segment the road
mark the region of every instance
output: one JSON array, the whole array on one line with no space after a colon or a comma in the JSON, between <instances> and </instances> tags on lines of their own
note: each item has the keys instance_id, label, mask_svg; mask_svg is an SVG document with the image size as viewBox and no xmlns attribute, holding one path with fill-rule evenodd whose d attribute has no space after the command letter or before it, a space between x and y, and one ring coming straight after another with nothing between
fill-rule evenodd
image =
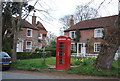
<instances>
[{"instance_id":1,"label":"road","mask_svg":"<svg viewBox=\"0 0 120 81\"><path fill-rule=\"evenodd\" d=\"M43 71L45 72L41 71L43 72L30 71L16 70L8 70L10 71L6 71L2 72L2 79L116 79L112 77L105 77L93 76L79 75L73 74L69 74L62 72L53 72Z\"/></svg>"}]
</instances>

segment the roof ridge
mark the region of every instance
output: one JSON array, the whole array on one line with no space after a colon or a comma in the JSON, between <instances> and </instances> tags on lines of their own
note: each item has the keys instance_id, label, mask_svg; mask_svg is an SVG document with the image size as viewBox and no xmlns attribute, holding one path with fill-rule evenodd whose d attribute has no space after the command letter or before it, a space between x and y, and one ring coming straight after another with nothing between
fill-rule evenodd
<instances>
[{"instance_id":1,"label":"roof ridge","mask_svg":"<svg viewBox=\"0 0 120 81\"><path fill-rule=\"evenodd\" d=\"M111 15L113 16L108 16L96 18L84 20L78 22L78 23L81 22L92 20L100 19L104 18L108 18L116 16L119 16L117 15ZM76 24L77 24L77 23L76 22Z\"/></svg>"}]
</instances>

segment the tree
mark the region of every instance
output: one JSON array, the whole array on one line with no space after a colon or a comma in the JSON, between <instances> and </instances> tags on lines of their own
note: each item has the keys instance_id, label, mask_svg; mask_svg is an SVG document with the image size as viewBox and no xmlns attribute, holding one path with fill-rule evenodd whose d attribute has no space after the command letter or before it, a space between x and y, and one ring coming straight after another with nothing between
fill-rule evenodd
<instances>
[{"instance_id":1,"label":"tree","mask_svg":"<svg viewBox=\"0 0 120 81\"><path fill-rule=\"evenodd\" d=\"M17 57L16 56L16 48L17 40L17 36L19 32L21 27L20 28L21 23L21 19L25 19L30 15L28 14L32 11L36 11L43 12L48 14L48 12L43 10L35 9L34 7L39 0L36 0L35 4L33 6L29 5L28 6L28 2L13 2L12 0L9 2L3 2L2 6L3 8L3 18L4 16L3 20L3 22L4 20L2 33L3 37L3 41L4 39L4 38L8 38L8 37L12 39L13 39L13 52L12 57L13 61L15 61Z\"/></svg>"},{"instance_id":2,"label":"tree","mask_svg":"<svg viewBox=\"0 0 120 81\"><path fill-rule=\"evenodd\" d=\"M96 68L103 69L110 69L112 67L112 63L116 52L117 51L119 46L120 46L120 41L119 43L120 37L119 39L120 33L120 29L119 31L120 27L120 12L118 16L118 17L114 22L114 26L107 28L106 32L105 30L105 35L103 39L102 46L101 44L101 49L98 57L94 65Z\"/></svg>"},{"instance_id":3,"label":"tree","mask_svg":"<svg viewBox=\"0 0 120 81\"><path fill-rule=\"evenodd\" d=\"M119 38L120 34L120 9L119 12L118 16L114 22L114 25L111 27L107 28L107 29L104 33L104 37L101 45L101 49L97 59L96 60L94 64L95 67L99 69L111 69L112 65L112 63L114 59L115 54L118 49L120 45L120 41L119 43L120 37ZM104 0L99 6L97 10L103 5L106 0ZM109 4L111 2L110 0Z\"/></svg>"},{"instance_id":4,"label":"tree","mask_svg":"<svg viewBox=\"0 0 120 81\"><path fill-rule=\"evenodd\" d=\"M83 6L79 5L78 7L77 5L74 15L73 13L74 17L74 23L80 22L80 21L94 18L99 16L98 11L97 10L86 5ZM69 28L70 26L70 19L71 15L65 15L64 17L59 19L60 23L64 24L62 25L64 26L60 28L60 33L63 34L63 31Z\"/></svg>"},{"instance_id":5,"label":"tree","mask_svg":"<svg viewBox=\"0 0 120 81\"><path fill-rule=\"evenodd\" d=\"M50 32L48 32L46 40L48 44L49 46L53 40L54 41L55 41L57 37L54 33Z\"/></svg>"},{"instance_id":6,"label":"tree","mask_svg":"<svg viewBox=\"0 0 120 81\"><path fill-rule=\"evenodd\" d=\"M0 19L0 38L2 38L2 20ZM0 39L0 53L2 50L2 39ZM2 3L0 1L0 12L2 12L2 5L1 7ZM0 13L0 18L3 18L2 17L2 13Z\"/></svg>"},{"instance_id":7,"label":"tree","mask_svg":"<svg viewBox=\"0 0 120 81\"><path fill-rule=\"evenodd\" d=\"M3 40L7 38L7 37L11 38L9 37L13 36L13 49L12 58L13 62L17 59L16 54L16 50L17 40L17 36L20 30L21 21L22 17L21 19L22 13L22 8L24 7L25 8L29 8L27 9L29 13L33 8L31 8L29 4L29 7L28 4L25 2L15 2L9 1L11 2L3 2L2 7L3 5ZM13 16L13 15L17 17L15 19Z\"/></svg>"}]
</instances>

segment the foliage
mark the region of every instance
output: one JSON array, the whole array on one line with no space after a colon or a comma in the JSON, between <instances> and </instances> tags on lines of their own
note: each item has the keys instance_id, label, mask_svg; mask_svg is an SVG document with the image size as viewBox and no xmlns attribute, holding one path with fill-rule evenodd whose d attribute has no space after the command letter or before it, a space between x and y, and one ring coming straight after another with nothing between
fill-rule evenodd
<instances>
[{"instance_id":1,"label":"foliage","mask_svg":"<svg viewBox=\"0 0 120 81\"><path fill-rule=\"evenodd\" d=\"M26 52L28 51L24 52L17 52L17 58L20 59L27 59L38 58L42 58L43 57L41 48L40 50L37 49L33 52ZM46 57L44 58L51 57L51 51L46 51Z\"/></svg>"},{"instance_id":2,"label":"foliage","mask_svg":"<svg viewBox=\"0 0 120 81\"><path fill-rule=\"evenodd\" d=\"M71 54L74 53L78 53L74 50L71 50Z\"/></svg>"},{"instance_id":3,"label":"foliage","mask_svg":"<svg viewBox=\"0 0 120 81\"><path fill-rule=\"evenodd\" d=\"M72 67L67 70L68 73L75 73L80 74L91 75L104 76L113 76L118 77L119 73L118 75L118 69L120 69L120 67L118 65L118 61L115 61L111 64L113 64L112 67L113 68L109 70L95 69L97 68L93 67L93 63L95 60L95 58L90 58L86 59L88 58L84 58L80 60L75 61L77 62L75 63L80 66L76 67Z\"/></svg>"},{"instance_id":4,"label":"foliage","mask_svg":"<svg viewBox=\"0 0 120 81\"><path fill-rule=\"evenodd\" d=\"M75 42L79 42L79 41L81 37L80 31L79 30L75 30L75 35L76 37L74 39Z\"/></svg>"},{"instance_id":5,"label":"foliage","mask_svg":"<svg viewBox=\"0 0 120 81\"><path fill-rule=\"evenodd\" d=\"M56 48L48 48L50 47L46 48L46 51L50 51L51 52L51 56L55 57L56 55Z\"/></svg>"},{"instance_id":6,"label":"foliage","mask_svg":"<svg viewBox=\"0 0 120 81\"><path fill-rule=\"evenodd\" d=\"M89 59L85 58L81 58L80 62L81 64L79 66L75 67L70 67L66 72L74 74L81 74L88 75L103 76L113 76L118 77L118 71L120 68L118 64L119 61L113 61L112 65L112 69L108 70L105 70L97 69L92 65L96 58L87 58ZM41 58L36 58L38 59L31 59L17 60L15 63L14 62L12 67L18 69L31 70L42 71L40 70L45 69L49 67L46 65L42 65L41 62L42 61ZM55 57L49 57L51 58L46 58L46 64L53 65L55 65L56 61L54 60L56 60ZM89 63L88 63L84 65L84 60L88 60ZM71 63L73 60L73 58L71 58Z\"/></svg>"},{"instance_id":7,"label":"foliage","mask_svg":"<svg viewBox=\"0 0 120 81\"><path fill-rule=\"evenodd\" d=\"M11 56L12 52L12 42L10 38L9 39L7 38L5 39L3 39L5 40L1 42L3 43L2 50L6 52Z\"/></svg>"}]
</instances>

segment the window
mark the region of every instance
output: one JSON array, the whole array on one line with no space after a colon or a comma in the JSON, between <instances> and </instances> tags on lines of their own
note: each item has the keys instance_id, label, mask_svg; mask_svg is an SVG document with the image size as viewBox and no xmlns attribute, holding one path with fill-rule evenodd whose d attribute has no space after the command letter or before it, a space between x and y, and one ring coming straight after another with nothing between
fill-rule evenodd
<instances>
[{"instance_id":1,"label":"window","mask_svg":"<svg viewBox=\"0 0 120 81\"><path fill-rule=\"evenodd\" d=\"M27 37L32 37L32 29L27 29Z\"/></svg>"},{"instance_id":2,"label":"window","mask_svg":"<svg viewBox=\"0 0 120 81\"><path fill-rule=\"evenodd\" d=\"M75 51L76 51L76 48L75 43L72 43L71 45L71 49Z\"/></svg>"},{"instance_id":3,"label":"window","mask_svg":"<svg viewBox=\"0 0 120 81\"><path fill-rule=\"evenodd\" d=\"M94 43L94 52L100 52L101 46L101 44L99 43Z\"/></svg>"},{"instance_id":4,"label":"window","mask_svg":"<svg viewBox=\"0 0 120 81\"><path fill-rule=\"evenodd\" d=\"M41 40L38 40L39 43L41 43Z\"/></svg>"},{"instance_id":5,"label":"window","mask_svg":"<svg viewBox=\"0 0 120 81\"><path fill-rule=\"evenodd\" d=\"M97 28L99 29L95 29L94 32L94 36L95 38L102 37L103 37L103 28Z\"/></svg>"},{"instance_id":6,"label":"window","mask_svg":"<svg viewBox=\"0 0 120 81\"><path fill-rule=\"evenodd\" d=\"M42 34L40 33L38 33L38 39L42 39Z\"/></svg>"},{"instance_id":7,"label":"window","mask_svg":"<svg viewBox=\"0 0 120 81\"><path fill-rule=\"evenodd\" d=\"M43 37L46 37L47 35L48 34L43 34Z\"/></svg>"},{"instance_id":8,"label":"window","mask_svg":"<svg viewBox=\"0 0 120 81\"><path fill-rule=\"evenodd\" d=\"M26 49L32 49L32 41L27 41L26 44Z\"/></svg>"},{"instance_id":9,"label":"window","mask_svg":"<svg viewBox=\"0 0 120 81\"><path fill-rule=\"evenodd\" d=\"M73 40L76 36L75 35L75 31L70 31L70 36Z\"/></svg>"}]
</instances>

